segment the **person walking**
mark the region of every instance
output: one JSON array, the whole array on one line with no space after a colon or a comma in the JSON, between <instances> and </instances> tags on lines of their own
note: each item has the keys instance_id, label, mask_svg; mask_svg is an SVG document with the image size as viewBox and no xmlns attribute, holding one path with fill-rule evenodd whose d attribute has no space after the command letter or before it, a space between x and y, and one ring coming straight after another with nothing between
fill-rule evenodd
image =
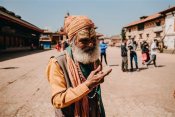
<instances>
[{"instance_id":1,"label":"person walking","mask_svg":"<svg viewBox=\"0 0 175 117\"><path fill-rule=\"evenodd\" d=\"M107 45L104 41L104 39L102 39L100 45L101 59L101 65L103 61L103 56L106 64L107 65L108 65L106 57L106 53Z\"/></svg>"},{"instance_id":2,"label":"person walking","mask_svg":"<svg viewBox=\"0 0 175 117\"><path fill-rule=\"evenodd\" d=\"M128 71L128 60L127 51L128 51L126 47L126 40L122 40L121 49L122 65L121 66L122 71L124 72Z\"/></svg>"},{"instance_id":3,"label":"person walking","mask_svg":"<svg viewBox=\"0 0 175 117\"><path fill-rule=\"evenodd\" d=\"M145 41L144 40L142 44L141 44L142 58L142 63L143 65L150 60L149 50L149 46L147 42Z\"/></svg>"},{"instance_id":4,"label":"person walking","mask_svg":"<svg viewBox=\"0 0 175 117\"><path fill-rule=\"evenodd\" d=\"M59 43L57 43L55 47L55 48L59 53L61 48L61 47Z\"/></svg>"},{"instance_id":5,"label":"person walking","mask_svg":"<svg viewBox=\"0 0 175 117\"><path fill-rule=\"evenodd\" d=\"M158 43L157 39L154 39L151 45L151 58L146 64L148 68L148 64L149 66L152 61L154 65L156 67L157 67L156 63L157 53L158 48L157 43Z\"/></svg>"}]
</instances>

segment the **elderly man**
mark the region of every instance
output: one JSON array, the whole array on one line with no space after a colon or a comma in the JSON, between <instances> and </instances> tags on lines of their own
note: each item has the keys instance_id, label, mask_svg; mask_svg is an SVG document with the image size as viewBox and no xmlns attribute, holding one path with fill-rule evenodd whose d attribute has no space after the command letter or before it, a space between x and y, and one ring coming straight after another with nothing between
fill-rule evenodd
<instances>
[{"instance_id":1,"label":"elderly man","mask_svg":"<svg viewBox=\"0 0 175 117\"><path fill-rule=\"evenodd\" d=\"M55 58L52 57L47 67L47 74L48 80L51 85L52 89L52 100L51 98L52 103L56 109L56 116L59 117L105 117L105 113L102 101L101 96L100 84L104 81L104 77L108 75L113 69L109 69L103 72L98 57L99 59L99 54L100 56L98 43L96 39L96 33L94 29L94 23L88 18L84 16L67 16L65 20L64 26L66 34L68 35L70 46L66 48L66 50L62 52Z\"/></svg>"}]
</instances>

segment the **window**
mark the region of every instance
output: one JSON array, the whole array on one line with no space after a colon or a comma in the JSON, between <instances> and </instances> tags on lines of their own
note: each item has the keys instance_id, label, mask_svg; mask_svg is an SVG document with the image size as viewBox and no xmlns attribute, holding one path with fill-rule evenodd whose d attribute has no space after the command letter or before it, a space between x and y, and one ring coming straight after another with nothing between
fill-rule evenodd
<instances>
[{"instance_id":1,"label":"window","mask_svg":"<svg viewBox=\"0 0 175 117\"><path fill-rule=\"evenodd\" d=\"M144 30L144 24L139 24L138 27L138 31Z\"/></svg>"},{"instance_id":2,"label":"window","mask_svg":"<svg viewBox=\"0 0 175 117\"><path fill-rule=\"evenodd\" d=\"M129 39L131 39L131 36L128 36Z\"/></svg>"},{"instance_id":3,"label":"window","mask_svg":"<svg viewBox=\"0 0 175 117\"><path fill-rule=\"evenodd\" d=\"M63 35L60 35L60 40L63 40Z\"/></svg>"},{"instance_id":4,"label":"window","mask_svg":"<svg viewBox=\"0 0 175 117\"><path fill-rule=\"evenodd\" d=\"M159 22L156 22L156 26L161 26L161 21L157 21Z\"/></svg>"},{"instance_id":5,"label":"window","mask_svg":"<svg viewBox=\"0 0 175 117\"><path fill-rule=\"evenodd\" d=\"M147 38L149 38L149 34L146 34Z\"/></svg>"},{"instance_id":6,"label":"window","mask_svg":"<svg viewBox=\"0 0 175 117\"><path fill-rule=\"evenodd\" d=\"M142 39L142 34L139 34L139 38Z\"/></svg>"},{"instance_id":7,"label":"window","mask_svg":"<svg viewBox=\"0 0 175 117\"><path fill-rule=\"evenodd\" d=\"M161 37L161 32L156 32L156 37Z\"/></svg>"},{"instance_id":8,"label":"window","mask_svg":"<svg viewBox=\"0 0 175 117\"><path fill-rule=\"evenodd\" d=\"M131 32L131 29L129 29L129 32Z\"/></svg>"}]
</instances>

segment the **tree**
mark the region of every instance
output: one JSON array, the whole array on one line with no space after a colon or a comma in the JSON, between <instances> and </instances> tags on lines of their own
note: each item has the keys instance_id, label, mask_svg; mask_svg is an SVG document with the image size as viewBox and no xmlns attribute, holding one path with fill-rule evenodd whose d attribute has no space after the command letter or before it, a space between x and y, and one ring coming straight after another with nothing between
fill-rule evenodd
<instances>
[{"instance_id":1,"label":"tree","mask_svg":"<svg viewBox=\"0 0 175 117\"><path fill-rule=\"evenodd\" d=\"M122 28L121 32L122 40L125 40L126 39L126 35L125 28Z\"/></svg>"}]
</instances>

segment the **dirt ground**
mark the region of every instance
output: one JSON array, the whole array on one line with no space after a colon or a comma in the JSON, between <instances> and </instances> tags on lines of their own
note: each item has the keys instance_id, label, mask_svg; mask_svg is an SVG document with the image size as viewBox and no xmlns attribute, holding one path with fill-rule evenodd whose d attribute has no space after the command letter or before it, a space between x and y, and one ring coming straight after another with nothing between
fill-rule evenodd
<instances>
[{"instance_id":1,"label":"dirt ground","mask_svg":"<svg viewBox=\"0 0 175 117\"><path fill-rule=\"evenodd\" d=\"M157 61L158 67L154 69L153 64L147 68L141 65L141 55L138 51L138 56L140 72L137 71L125 73L121 72L121 64L120 49L115 47L109 47L107 51L107 57L109 65L113 70L111 74L106 77L105 81L102 85L102 95L107 117L175 117L175 98L173 97L173 93L175 89L175 55L169 54L157 54ZM49 51L44 51L24 52L4 55L0 57L0 117L54 117L54 110L51 104L50 97L51 99L50 87L47 80L45 76L45 69L49 59L53 55L57 55L56 50L47 50ZM105 68L105 64L103 63Z\"/></svg>"}]
</instances>

